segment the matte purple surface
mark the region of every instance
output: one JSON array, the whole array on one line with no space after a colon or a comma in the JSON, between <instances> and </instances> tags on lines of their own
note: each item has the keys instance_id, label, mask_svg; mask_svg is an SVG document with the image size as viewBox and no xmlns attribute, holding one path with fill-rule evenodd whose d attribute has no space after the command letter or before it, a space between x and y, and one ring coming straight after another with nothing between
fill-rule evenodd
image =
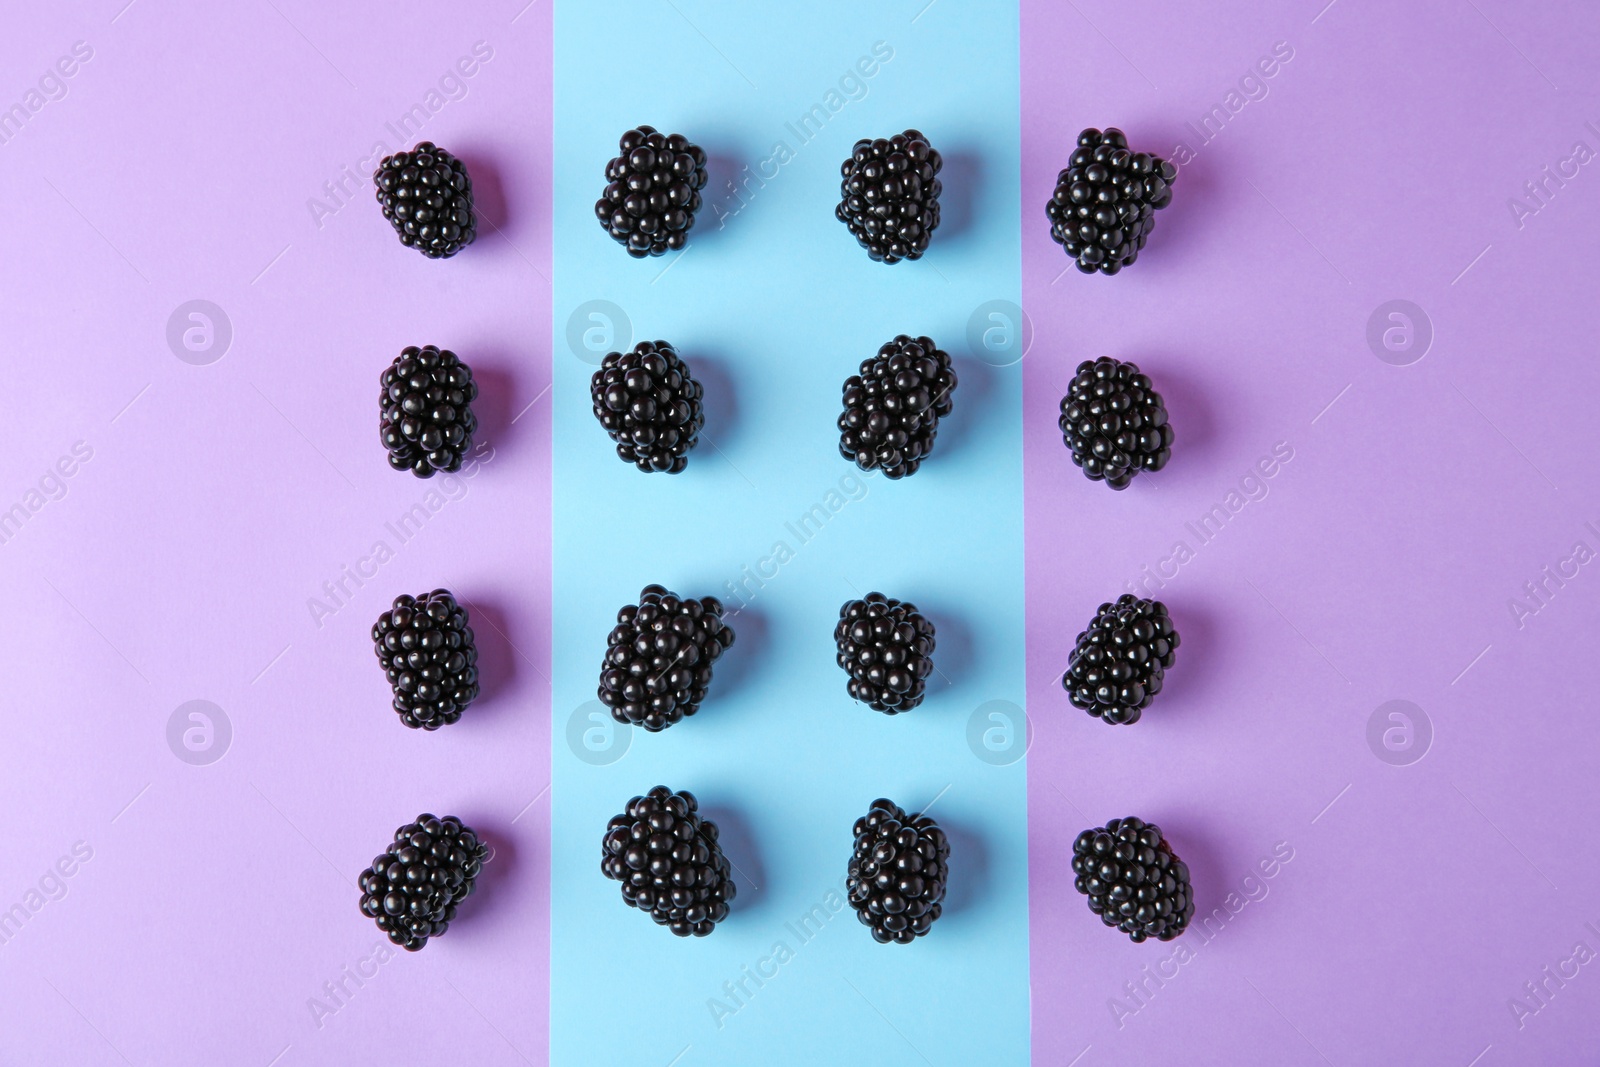
<instances>
[{"instance_id":1,"label":"matte purple surface","mask_svg":"<svg viewBox=\"0 0 1600 1067\"><path fill-rule=\"evenodd\" d=\"M9 608L2 617L4 746L0 761L0 1059L7 1063L273 1065L388 1062L543 1063L547 1037L548 659L548 414L539 398L549 381L549 4L477 3L441 22L437 4L384 4L382 16L292 0L236 5L115 1L12 7L0 43L0 107L19 101L81 40L93 56L42 86L40 104L0 146L7 403L0 511L23 505L0 548ZM419 954L373 959L382 935L358 913L355 878L400 825L424 811L462 816L496 851L457 925ZM367 631L394 595L448 585L471 604L487 691L456 726L428 735L399 725ZM484 456L472 478L424 482L389 469L377 437L378 374L405 344L453 347L483 380ZM486 225L476 245L443 263L400 247L367 185L375 141L395 147L432 137L469 161ZM209 366L180 361L166 340L169 315L197 297L221 306L233 328L229 350ZM233 731L222 759L198 767L168 748L168 717L195 698L221 707ZM62 481L44 478L78 441L93 455ZM406 114L420 130L391 132Z\"/></svg>"},{"instance_id":2,"label":"matte purple surface","mask_svg":"<svg viewBox=\"0 0 1600 1067\"><path fill-rule=\"evenodd\" d=\"M1600 176L1574 163L1538 204L1523 187L1575 153L1600 151L1596 11L1586 4L1521 7L1500 2L1167 5L1023 2L1024 295L1037 334L1024 364L1029 577L1030 805L1034 1059L1041 1063L1590 1063L1600 1045L1600 861L1595 824L1595 638L1600 612L1600 479L1596 476L1594 255L1600 232ZM1081 127L1122 126L1138 150L1191 152L1141 261L1116 278L1080 276L1049 238L1042 207ZM1137 945L1102 927L1071 887L1069 844L1077 830L1132 813L1160 823L1193 871L1200 915L1180 942ZM1137 726L1111 728L1070 707L1058 681L1077 631L1146 567L1169 574L1150 589L1170 606L1183 640L1166 690ZM1057 405L1079 360L1104 354L1139 362L1166 396L1178 437L1171 466L1116 495L1073 469L1056 427ZM1365 339L1369 314L1396 297L1419 304L1433 324L1432 350L1407 367L1379 361ZM1432 723L1431 752L1406 767L1380 761L1368 741L1368 718L1392 699L1414 702ZM1271 77L1239 82L1280 41L1294 53ZM1293 451L1270 478L1246 478L1276 448ZM1188 128L1216 105L1224 109L1207 143ZM1225 509L1208 541L1189 528L1216 504ZM1536 602L1525 589L1547 564L1558 574Z\"/></svg>"}]
</instances>

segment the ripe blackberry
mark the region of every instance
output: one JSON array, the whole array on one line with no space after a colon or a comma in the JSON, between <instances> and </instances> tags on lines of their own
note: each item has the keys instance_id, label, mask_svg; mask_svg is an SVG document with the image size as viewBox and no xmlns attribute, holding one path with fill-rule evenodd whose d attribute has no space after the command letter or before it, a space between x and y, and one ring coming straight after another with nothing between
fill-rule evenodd
<instances>
[{"instance_id":1,"label":"ripe blackberry","mask_svg":"<svg viewBox=\"0 0 1600 1067\"><path fill-rule=\"evenodd\" d=\"M898 479L915 473L934 445L940 419L951 413L957 381L949 355L924 336L915 338L902 334L882 346L875 357L862 361L859 374L847 378L843 387L844 410L838 420L841 454L865 471L880 468L889 479Z\"/></svg>"},{"instance_id":2,"label":"ripe blackberry","mask_svg":"<svg viewBox=\"0 0 1600 1067\"><path fill-rule=\"evenodd\" d=\"M478 422L470 406L479 393L470 369L455 353L430 346L408 346L380 376L380 438L388 452L388 463L396 470L410 470L418 477L429 478L437 471L458 471L471 447Z\"/></svg>"},{"instance_id":3,"label":"ripe blackberry","mask_svg":"<svg viewBox=\"0 0 1600 1067\"><path fill-rule=\"evenodd\" d=\"M892 801L880 798L872 803L868 813L854 823L855 848L848 867L847 888L850 903L876 942L908 944L926 933L940 916L946 889L950 848L946 835L931 817L922 814L910 815Z\"/></svg>"},{"instance_id":4,"label":"ripe blackberry","mask_svg":"<svg viewBox=\"0 0 1600 1067\"><path fill-rule=\"evenodd\" d=\"M1072 865L1075 889L1087 896L1089 908L1105 923L1128 934L1135 943L1151 937L1168 942L1183 933L1195 912L1189 867L1175 855L1157 826L1133 817L1113 820L1101 828L1085 830L1074 840Z\"/></svg>"},{"instance_id":5,"label":"ripe blackberry","mask_svg":"<svg viewBox=\"0 0 1600 1067\"><path fill-rule=\"evenodd\" d=\"M600 673L598 696L617 722L639 726L656 733L696 713L707 693L716 660L734 643L735 632L722 621L722 604L712 596L699 599L681 598L658 584L643 588L639 604L622 607L607 642L608 646Z\"/></svg>"},{"instance_id":6,"label":"ripe blackberry","mask_svg":"<svg viewBox=\"0 0 1600 1067\"><path fill-rule=\"evenodd\" d=\"M1060 171L1052 198L1045 204L1053 239L1075 258L1078 269L1085 273L1101 272L1110 275L1135 262L1155 224L1154 213L1169 204L1177 171L1172 163L1150 154L1129 152L1125 135L1115 127L1102 131L1091 128L1081 132L1067 168Z\"/></svg>"},{"instance_id":7,"label":"ripe blackberry","mask_svg":"<svg viewBox=\"0 0 1600 1067\"><path fill-rule=\"evenodd\" d=\"M479 695L476 647L467 612L446 589L438 589L418 597L403 594L394 600L392 608L381 615L371 630L376 653L393 690L393 707L407 727L434 730L457 721L467 706Z\"/></svg>"},{"instance_id":8,"label":"ripe blackberry","mask_svg":"<svg viewBox=\"0 0 1600 1067\"><path fill-rule=\"evenodd\" d=\"M1140 471L1158 471L1169 461L1174 435L1161 396L1135 364L1104 357L1081 363L1067 395L1061 400L1059 426L1074 461L1090 480L1104 480L1112 489L1123 490Z\"/></svg>"},{"instance_id":9,"label":"ripe blackberry","mask_svg":"<svg viewBox=\"0 0 1600 1067\"><path fill-rule=\"evenodd\" d=\"M430 258L449 258L474 241L476 235L471 181L464 164L448 152L425 140L410 151L384 157L374 175L377 199L403 244L414 248Z\"/></svg>"},{"instance_id":10,"label":"ripe blackberry","mask_svg":"<svg viewBox=\"0 0 1600 1067\"><path fill-rule=\"evenodd\" d=\"M458 903L470 895L489 852L487 845L455 816L440 818L423 813L415 821L398 828L390 845L360 876L361 909L393 942L409 951L419 951L431 937L441 936L456 917Z\"/></svg>"},{"instance_id":11,"label":"ripe blackberry","mask_svg":"<svg viewBox=\"0 0 1600 1067\"><path fill-rule=\"evenodd\" d=\"M610 352L591 378L591 397L595 416L614 441L618 457L646 472L664 471L675 475L686 469L688 452L694 448L704 424L703 389L670 343L641 341L630 353Z\"/></svg>"},{"instance_id":12,"label":"ripe blackberry","mask_svg":"<svg viewBox=\"0 0 1600 1067\"><path fill-rule=\"evenodd\" d=\"M605 173L607 184L594 210L603 228L636 259L683 248L702 202L700 192L708 178L705 152L679 134L665 135L645 124L623 134L619 142L620 154L609 161Z\"/></svg>"},{"instance_id":13,"label":"ripe blackberry","mask_svg":"<svg viewBox=\"0 0 1600 1067\"><path fill-rule=\"evenodd\" d=\"M846 688L851 697L889 715L914 710L924 698L926 680L934 670L931 655L935 647L935 625L912 604L872 592L863 599L848 601L842 606L835 632L838 665L851 676Z\"/></svg>"},{"instance_id":14,"label":"ripe blackberry","mask_svg":"<svg viewBox=\"0 0 1600 1067\"><path fill-rule=\"evenodd\" d=\"M916 260L926 251L932 234L939 224L941 183L936 177L943 165L940 155L918 130L909 130L887 139L860 139L854 146L851 157L842 164L841 200L836 209L836 217L846 225L872 260L893 264L903 259Z\"/></svg>"},{"instance_id":15,"label":"ripe blackberry","mask_svg":"<svg viewBox=\"0 0 1600 1067\"><path fill-rule=\"evenodd\" d=\"M677 936L706 936L727 916L736 891L729 863L718 842L717 824L698 815L696 798L688 791L673 792L664 786L656 786L646 795L632 797L625 811L610 820L603 840L601 869L607 878L620 882L624 903L649 913L655 923L666 926Z\"/></svg>"},{"instance_id":16,"label":"ripe blackberry","mask_svg":"<svg viewBox=\"0 0 1600 1067\"><path fill-rule=\"evenodd\" d=\"M1124 594L1113 603L1102 603L1087 629L1079 634L1062 682L1072 704L1109 724L1133 724L1162 688L1165 670L1172 666L1180 642L1164 603Z\"/></svg>"}]
</instances>

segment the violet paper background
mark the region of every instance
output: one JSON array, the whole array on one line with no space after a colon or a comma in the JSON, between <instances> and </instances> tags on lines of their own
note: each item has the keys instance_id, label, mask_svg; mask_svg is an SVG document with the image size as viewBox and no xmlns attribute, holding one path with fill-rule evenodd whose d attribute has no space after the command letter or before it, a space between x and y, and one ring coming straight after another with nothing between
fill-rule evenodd
<instances>
[{"instance_id":1,"label":"violet paper background","mask_svg":"<svg viewBox=\"0 0 1600 1067\"><path fill-rule=\"evenodd\" d=\"M42 101L0 146L0 192L9 208L0 247L8 398L0 509L39 502L0 545L5 610L0 870L0 1057L8 1063L261 1065L407 1060L505 1065L544 1061L547 1027L548 685L548 416L538 399L549 383L549 4L474 3L441 22L438 5L403 3L361 12L290 0L238 5L113 1L12 7L0 39L0 101ZM355 878L399 826L424 811L463 816L495 847L479 891L446 936L419 954L374 960L379 931L358 913ZM449 586L471 604L487 691L459 724L430 735L398 724L367 631L395 594ZM421 480L389 470L377 434L378 374L407 344L453 347L481 380L484 452L472 478ZM483 219L478 243L450 261L434 262L400 246L369 191L373 149L433 137L469 162ZM211 301L232 327L225 353L218 313L205 325L182 316L171 347L168 318L191 299ZM169 718L192 699L212 702L210 732L184 715L169 747ZM79 440L93 455L62 482L45 480ZM90 58L55 67L81 41Z\"/></svg>"},{"instance_id":2,"label":"violet paper background","mask_svg":"<svg viewBox=\"0 0 1600 1067\"><path fill-rule=\"evenodd\" d=\"M1031 747L1029 758L1034 1060L1043 1063L1574 1063L1591 1061L1600 1038L1600 900L1596 896L1594 642L1600 610L1593 299L1600 177L1577 161L1535 201L1523 186L1600 147L1596 15L1588 6L1472 2L1171 5L1026 2L1022 17L1024 302L1036 335L1024 360ZM1079 276L1048 237L1043 205L1081 127L1122 126L1137 149L1190 152L1144 256L1116 278ZM1070 843L1077 830L1132 813L1160 823L1193 871L1200 915L1180 942L1136 945L1101 926L1071 887ZM1183 637L1166 690L1135 728L1110 728L1071 708L1058 682L1078 630L1149 567ZM1171 466L1115 495L1072 468L1054 421L1076 363L1103 354L1137 361L1166 396L1178 437ZM1424 356L1404 366L1381 361L1367 342L1369 316L1395 298L1420 306L1434 334ZM1224 509L1207 541L1189 527L1216 504ZM1293 452L1264 479L1254 468L1276 448ZM1191 129L1216 105L1209 142Z\"/></svg>"}]
</instances>

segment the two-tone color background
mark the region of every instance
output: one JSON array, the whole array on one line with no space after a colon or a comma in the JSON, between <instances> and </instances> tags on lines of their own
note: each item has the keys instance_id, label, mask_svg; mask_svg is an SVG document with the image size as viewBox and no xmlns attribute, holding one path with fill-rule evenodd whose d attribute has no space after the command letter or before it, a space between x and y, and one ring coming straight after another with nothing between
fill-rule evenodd
<instances>
[{"instance_id":1,"label":"two-tone color background","mask_svg":"<svg viewBox=\"0 0 1600 1067\"><path fill-rule=\"evenodd\" d=\"M13 1064L909 1064L1581 1064L1600 1058L1599 727L1595 723L1600 594L1595 265L1600 246L1600 17L1586 5L1457 0L1213 4L944 0L774 8L694 0L358 5L99 0L6 11L0 46L0 290L6 395L0 497L0 1063ZM699 716L653 737L594 719L593 684L613 612L649 582L728 601L738 637ZM695 791L720 825L741 891L713 937L681 942L624 907L597 863L605 819L657 782ZM1139 263L1116 278L1081 277L1049 239L1042 207L1081 127L1111 124L1181 165L1174 198ZM929 333L954 355L961 384L933 457L911 481L857 477L835 451L839 383L896 332ZM448 934L417 955L391 953L356 907L355 877L398 825L423 811L463 816L495 847L483 883ZM843 881L851 822L880 794L934 813L954 842L948 912L914 947L880 946L829 899ZM708 387L707 432L685 475L647 477L619 463L589 412L587 377L606 348L658 337L675 343ZM367 630L394 595L444 585L470 605L483 656L484 697L451 729L415 734L394 719ZM1199 914L1181 941L1137 946L1103 929L1072 890L1067 850L1077 830L1129 813L1160 823L1194 873ZM1056 407L1078 361L1102 354L1139 362L1165 395L1179 437L1171 466L1118 495L1082 479L1059 440ZM705 207L683 256L634 262L601 232L590 210L618 133L640 122L687 134L712 156ZM944 225L920 263L872 265L833 218L838 166L855 140L911 126L945 153ZM454 348L481 380L482 451L462 476L422 482L389 470L376 437L377 374L405 344ZM1184 640L1164 694L1136 728L1111 729L1070 708L1057 682L1076 633L1101 601L1131 589L1167 602ZM890 720L850 704L831 655L837 605L873 589L915 601L939 625L938 673L924 708ZM377 157L431 138L467 160L478 193L479 241L442 264L400 248L369 191Z\"/></svg>"}]
</instances>

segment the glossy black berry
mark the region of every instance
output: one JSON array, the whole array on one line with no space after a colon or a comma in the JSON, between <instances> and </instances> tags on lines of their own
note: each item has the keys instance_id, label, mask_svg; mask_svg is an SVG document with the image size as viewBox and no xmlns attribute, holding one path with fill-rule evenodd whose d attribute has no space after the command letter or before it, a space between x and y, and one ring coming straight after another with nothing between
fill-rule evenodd
<instances>
[{"instance_id":1,"label":"glossy black berry","mask_svg":"<svg viewBox=\"0 0 1600 1067\"><path fill-rule=\"evenodd\" d=\"M706 153L679 134L664 135L650 126L640 126L621 135L618 155L608 162L605 172L607 184L594 209L601 226L634 257L641 258L683 248L702 202L700 192L707 182Z\"/></svg>"},{"instance_id":2,"label":"glossy black berry","mask_svg":"<svg viewBox=\"0 0 1600 1067\"><path fill-rule=\"evenodd\" d=\"M377 199L403 244L415 248L430 258L449 258L474 241L476 235L471 182L464 164L448 152L424 140L412 150L383 158L374 176Z\"/></svg>"},{"instance_id":3,"label":"glossy black berry","mask_svg":"<svg viewBox=\"0 0 1600 1067\"><path fill-rule=\"evenodd\" d=\"M393 707L407 727L431 730L455 723L479 692L476 647L467 612L446 589L438 589L418 597L403 594L394 600L392 608L381 615L371 630L375 651L393 690Z\"/></svg>"},{"instance_id":4,"label":"glossy black berry","mask_svg":"<svg viewBox=\"0 0 1600 1067\"><path fill-rule=\"evenodd\" d=\"M926 682L933 670L932 656L935 646L935 625L911 603L872 592L863 599L845 602L835 629L836 663L850 675L847 687L850 696L878 711L893 715L915 709L924 699Z\"/></svg>"},{"instance_id":5,"label":"glossy black berry","mask_svg":"<svg viewBox=\"0 0 1600 1067\"><path fill-rule=\"evenodd\" d=\"M658 584L644 587L638 604L621 607L607 642L607 651L600 671L598 695L616 721L658 732L696 713L706 696L716 661L735 640L734 631L722 621L722 605L716 598L681 598Z\"/></svg>"},{"instance_id":6,"label":"glossy black berry","mask_svg":"<svg viewBox=\"0 0 1600 1067\"><path fill-rule=\"evenodd\" d=\"M455 816L440 818L423 813L415 821L398 828L390 845L360 876L361 912L373 920L392 942L414 952L422 948L431 937L441 936L456 917L458 903L471 894L489 851L487 845Z\"/></svg>"},{"instance_id":7,"label":"glossy black berry","mask_svg":"<svg viewBox=\"0 0 1600 1067\"><path fill-rule=\"evenodd\" d=\"M1053 238L1073 257L1080 272L1114 274L1135 261L1153 228L1155 212L1169 204L1177 171L1171 163L1151 154L1130 152L1125 135L1115 127L1102 131L1092 128L1082 131L1067 168L1060 171L1052 198L1045 204Z\"/></svg>"},{"instance_id":8,"label":"glossy black berry","mask_svg":"<svg viewBox=\"0 0 1600 1067\"><path fill-rule=\"evenodd\" d=\"M1164 603L1124 594L1113 603L1102 603L1087 629L1079 634L1062 682L1073 705L1109 724L1134 724L1163 687L1164 672L1172 666L1180 641Z\"/></svg>"},{"instance_id":9,"label":"glossy black berry","mask_svg":"<svg viewBox=\"0 0 1600 1067\"><path fill-rule=\"evenodd\" d=\"M1061 400L1059 426L1073 460L1090 480L1102 480L1113 489L1123 490L1140 471L1159 471L1169 461L1174 435L1162 398L1135 364L1104 357L1080 363L1068 394Z\"/></svg>"},{"instance_id":10,"label":"glossy black berry","mask_svg":"<svg viewBox=\"0 0 1600 1067\"><path fill-rule=\"evenodd\" d=\"M717 824L698 815L696 798L688 791L673 792L664 786L653 787L645 796L632 797L624 812L610 819L602 844L602 870L607 878L620 882L624 903L649 913L653 921L680 936L706 936L729 914L729 905L737 895L729 863L718 842Z\"/></svg>"},{"instance_id":11,"label":"glossy black berry","mask_svg":"<svg viewBox=\"0 0 1600 1067\"><path fill-rule=\"evenodd\" d=\"M926 933L940 916L946 889L950 848L945 834L932 818L923 814L909 815L891 800L881 798L873 802L867 814L854 823L854 851L848 866L847 887L849 902L876 942L908 944Z\"/></svg>"},{"instance_id":12,"label":"glossy black berry","mask_svg":"<svg viewBox=\"0 0 1600 1067\"><path fill-rule=\"evenodd\" d=\"M1088 897L1088 906L1105 924L1127 933L1134 943L1151 938L1169 942L1185 931L1195 910L1188 866L1176 856L1156 825L1131 817L1112 820L1103 827L1085 830L1074 840L1072 864L1076 890Z\"/></svg>"},{"instance_id":13,"label":"glossy black berry","mask_svg":"<svg viewBox=\"0 0 1600 1067\"><path fill-rule=\"evenodd\" d=\"M836 209L836 217L845 224L872 260L887 263L920 259L940 221L939 197L943 186L936 176L942 167L942 158L918 130L909 130L889 138L857 140L850 157L842 164L841 200Z\"/></svg>"},{"instance_id":14,"label":"glossy black berry","mask_svg":"<svg viewBox=\"0 0 1600 1067\"><path fill-rule=\"evenodd\" d=\"M479 392L469 367L452 352L431 346L408 346L380 376L380 439L388 453L388 462L395 470L407 470L424 479L438 471L457 472L471 448L478 423L470 405Z\"/></svg>"},{"instance_id":15,"label":"glossy black berry","mask_svg":"<svg viewBox=\"0 0 1600 1067\"><path fill-rule=\"evenodd\" d=\"M843 412L838 420L841 454L864 470L881 469L890 480L914 474L933 448L940 419L951 413L957 381L949 354L940 349L926 336L915 338L902 334L882 346L874 357L861 362L859 374L847 378L843 387Z\"/></svg>"},{"instance_id":16,"label":"glossy black berry","mask_svg":"<svg viewBox=\"0 0 1600 1067\"><path fill-rule=\"evenodd\" d=\"M664 341L640 342L630 353L610 352L591 378L591 397L595 416L615 442L618 457L646 472L681 473L686 467L688 454L695 446L704 423L703 389L670 343Z\"/></svg>"}]
</instances>

